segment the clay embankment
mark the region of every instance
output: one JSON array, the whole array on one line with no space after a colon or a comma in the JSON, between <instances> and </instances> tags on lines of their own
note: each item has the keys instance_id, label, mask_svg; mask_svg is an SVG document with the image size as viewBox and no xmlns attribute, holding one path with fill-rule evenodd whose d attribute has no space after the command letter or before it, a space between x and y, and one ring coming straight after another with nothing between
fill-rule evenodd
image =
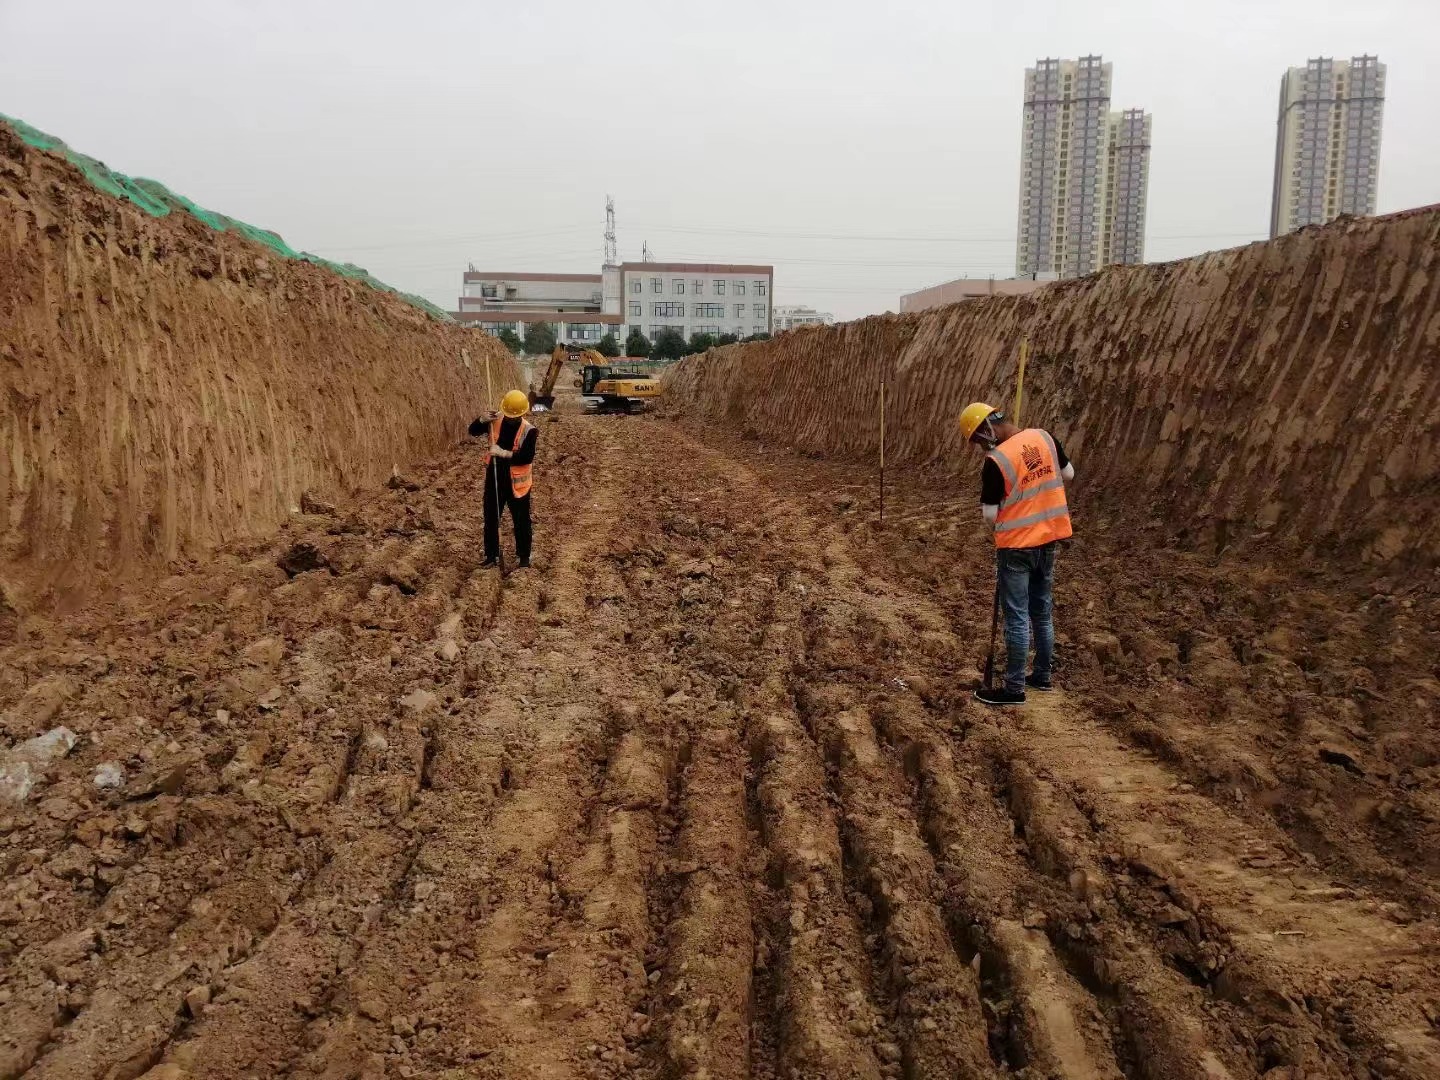
<instances>
[{"instance_id":1,"label":"clay embankment","mask_svg":"<svg viewBox=\"0 0 1440 1080\"><path fill-rule=\"evenodd\" d=\"M310 264L288 260L234 233L218 233L183 212L158 218L94 188L63 158L28 146L0 124L0 458L0 574L13 603L117 569L198 553L218 541L268 534L299 504L302 492L339 493L382 484L394 466L433 456L460 436L483 398L487 357L497 387L520 381L509 354L485 336L437 321L401 299Z\"/></svg>"},{"instance_id":2,"label":"clay embankment","mask_svg":"<svg viewBox=\"0 0 1440 1080\"><path fill-rule=\"evenodd\" d=\"M1053 428L1084 463L1077 494L1091 520L1125 521L1217 547L1254 537L1368 561L1440 558L1440 485L1440 207L1383 218L1350 221L1174 263L1116 268L1019 298L989 298L908 316L885 316L786 334L772 342L730 347L688 360L673 371L667 390L671 408L685 420L724 423L776 445L852 458L875 454L880 383L888 382L890 463L971 474L953 419L968 401L981 397L1007 406L1013 400L1020 338L1030 339L1023 418Z\"/></svg>"}]
</instances>

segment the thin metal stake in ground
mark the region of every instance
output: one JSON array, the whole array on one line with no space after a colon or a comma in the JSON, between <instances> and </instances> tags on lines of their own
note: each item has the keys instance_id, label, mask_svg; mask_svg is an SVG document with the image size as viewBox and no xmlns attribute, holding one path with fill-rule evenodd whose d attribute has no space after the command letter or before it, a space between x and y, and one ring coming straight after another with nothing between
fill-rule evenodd
<instances>
[{"instance_id":1,"label":"thin metal stake in ground","mask_svg":"<svg viewBox=\"0 0 1440 1080\"><path fill-rule=\"evenodd\" d=\"M879 525L883 527L884 505L885 443L885 408L886 386L883 374L880 391L879 453Z\"/></svg>"},{"instance_id":2,"label":"thin metal stake in ground","mask_svg":"<svg viewBox=\"0 0 1440 1080\"><path fill-rule=\"evenodd\" d=\"M493 470L494 481L495 519L497 542L497 558L502 579L508 576L505 560L503 540L500 529L503 505L500 499L499 469L498 462L491 454L487 445L486 457L487 471ZM487 399L492 405L492 412L495 411L494 406L493 386L491 382L490 359L487 354L486 361ZM498 441L498 427L496 433Z\"/></svg>"}]
</instances>

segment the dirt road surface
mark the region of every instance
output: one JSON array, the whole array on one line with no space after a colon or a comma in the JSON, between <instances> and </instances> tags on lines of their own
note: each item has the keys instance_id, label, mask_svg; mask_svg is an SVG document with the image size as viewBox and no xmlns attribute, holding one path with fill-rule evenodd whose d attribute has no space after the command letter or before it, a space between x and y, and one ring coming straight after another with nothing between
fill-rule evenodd
<instances>
[{"instance_id":1,"label":"dirt road surface","mask_svg":"<svg viewBox=\"0 0 1440 1080\"><path fill-rule=\"evenodd\" d=\"M992 556L969 492L901 480L877 529L869 466L819 463L658 419L559 415L542 422L535 502L537 568L507 578L480 568L479 447L464 446L354 507L310 503L273 542L228 550L144 588L20 626L0 655L0 706L11 741L63 723L80 737L22 804L0 807L5 875L0 890L0 1078L201 1077L850 1078L909 1077L1218 1080L1440 1076L1435 582L1365 588L1305 571L1122 548L1077 506L1078 537L1058 570L1059 690L1018 711L988 712L968 699L988 635ZM95 785L101 766L120 766L120 787Z\"/></svg>"}]
</instances>

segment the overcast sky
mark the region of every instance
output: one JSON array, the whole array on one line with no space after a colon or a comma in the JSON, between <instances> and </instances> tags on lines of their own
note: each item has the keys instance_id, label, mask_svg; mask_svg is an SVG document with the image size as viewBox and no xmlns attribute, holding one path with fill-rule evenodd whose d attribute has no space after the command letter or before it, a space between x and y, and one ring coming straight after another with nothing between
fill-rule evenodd
<instances>
[{"instance_id":1,"label":"overcast sky","mask_svg":"<svg viewBox=\"0 0 1440 1080\"><path fill-rule=\"evenodd\" d=\"M1013 274L1023 69L1041 57L1098 53L1114 64L1112 108L1143 107L1154 114L1146 258L1164 260L1265 237L1268 223L1279 77L1310 57L1377 53L1389 67L1378 197L1381 212L1440 201L1440 4L1432 0L1207 0L1203 3L960 0L640 2L636 0L232 0L226 3L191 0L0 0L0 112L19 117L124 172L156 178L203 205L280 232L294 246L365 266L382 279L453 309L466 263L484 270L599 272L606 193L616 198L621 259L639 259L644 240L658 259L775 263L777 303L807 303L845 318L898 308L899 294L955 277Z\"/></svg>"}]
</instances>

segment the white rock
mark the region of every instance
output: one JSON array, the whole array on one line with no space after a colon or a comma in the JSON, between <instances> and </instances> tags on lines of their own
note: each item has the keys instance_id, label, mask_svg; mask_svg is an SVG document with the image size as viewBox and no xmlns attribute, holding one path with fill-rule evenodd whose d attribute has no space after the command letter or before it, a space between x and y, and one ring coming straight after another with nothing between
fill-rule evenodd
<instances>
[{"instance_id":1,"label":"white rock","mask_svg":"<svg viewBox=\"0 0 1440 1080\"><path fill-rule=\"evenodd\" d=\"M125 778L124 769L117 762L104 762L97 767L93 781L95 786L102 789L110 789L117 788L123 785Z\"/></svg>"},{"instance_id":2,"label":"white rock","mask_svg":"<svg viewBox=\"0 0 1440 1080\"><path fill-rule=\"evenodd\" d=\"M9 753L10 760L42 765L52 763L66 756L77 742L77 735L66 727L62 726L50 730L44 734L17 744Z\"/></svg>"},{"instance_id":3,"label":"white rock","mask_svg":"<svg viewBox=\"0 0 1440 1080\"><path fill-rule=\"evenodd\" d=\"M18 804L24 802L34 786L35 778L30 762L13 761L0 764L0 803L9 803Z\"/></svg>"}]
</instances>

